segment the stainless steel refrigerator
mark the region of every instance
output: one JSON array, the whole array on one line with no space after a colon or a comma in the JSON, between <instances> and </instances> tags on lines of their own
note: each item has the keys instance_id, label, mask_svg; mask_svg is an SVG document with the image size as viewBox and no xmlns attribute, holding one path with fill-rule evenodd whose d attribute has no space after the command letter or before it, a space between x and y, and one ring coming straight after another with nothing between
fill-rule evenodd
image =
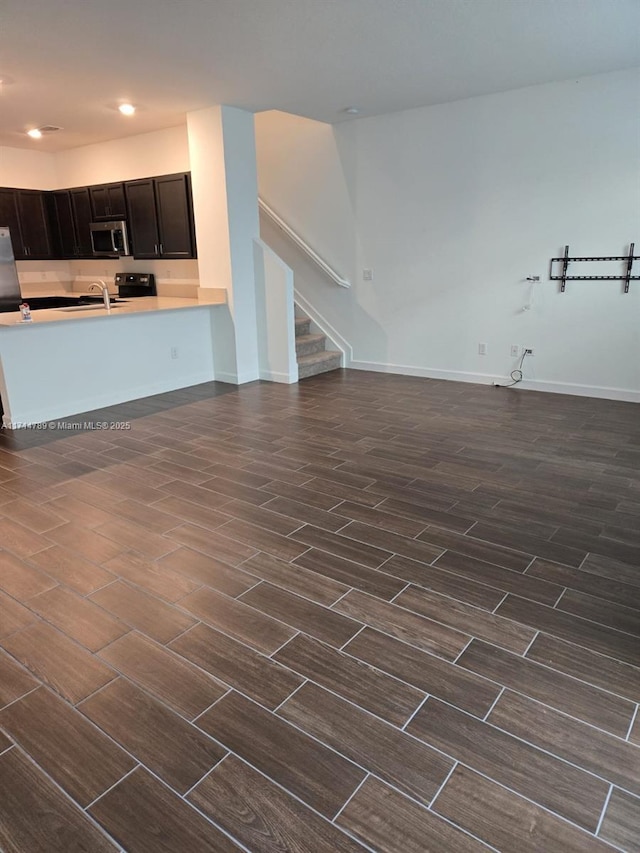
<instances>
[{"instance_id":1,"label":"stainless steel refrigerator","mask_svg":"<svg viewBox=\"0 0 640 853\"><path fill-rule=\"evenodd\" d=\"M9 228L0 226L0 312L18 311L22 299Z\"/></svg>"}]
</instances>

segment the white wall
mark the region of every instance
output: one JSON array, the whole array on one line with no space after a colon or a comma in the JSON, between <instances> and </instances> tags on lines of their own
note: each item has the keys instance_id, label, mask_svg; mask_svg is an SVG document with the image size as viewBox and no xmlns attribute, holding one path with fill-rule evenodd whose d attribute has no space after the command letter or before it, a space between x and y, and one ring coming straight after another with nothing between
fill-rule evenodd
<instances>
[{"instance_id":1,"label":"white wall","mask_svg":"<svg viewBox=\"0 0 640 853\"><path fill-rule=\"evenodd\" d=\"M0 147L0 186L27 189L56 189L58 185L56 155L52 153L7 147Z\"/></svg>"},{"instance_id":2,"label":"white wall","mask_svg":"<svg viewBox=\"0 0 640 853\"><path fill-rule=\"evenodd\" d=\"M189 171L189 156L186 125L62 151L55 154L59 188L131 180L138 178Z\"/></svg>"},{"instance_id":3,"label":"white wall","mask_svg":"<svg viewBox=\"0 0 640 853\"><path fill-rule=\"evenodd\" d=\"M187 124L192 177L194 216L202 286L224 288L227 292L226 312L217 312L215 320L214 341L217 377L225 381L242 383L259 379L259 368L253 259L253 242L259 234L254 116L249 111L218 105L188 113Z\"/></svg>"},{"instance_id":4,"label":"white wall","mask_svg":"<svg viewBox=\"0 0 640 853\"><path fill-rule=\"evenodd\" d=\"M190 169L186 124L181 126L53 153L4 147L0 147L0 186L46 190L128 180L186 171Z\"/></svg>"},{"instance_id":5,"label":"white wall","mask_svg":"<svg viewBox=\"0 0 640 853\"><path fill-rule=\"evenodd\" d=\"M53 153L6 147L0 147L0 186L48 190L103 183L131 180L138 178L189 171L190 165L186 124L167 129Z\"/></svg>"},{"instance_id":6,"label":"white wall","mask_svg":"<svg viewBox=\"0 0 640 853\"><path fill-rule=\"evenodd\" d=\"M254 245L255 293L260 379L290 384L298 381L298 367L296 358L293 271L261 239L255 239Z\"/></svg>"},{"instance_id":7,"label":"white wall","mask_svg":"<svg viewBox=\"0 0 640 853\"><path fill-rule=\"evenodd\" d=\"M506 376L516 363L510 355L511 344L534 347L537 354L525 364L529 387L640 400L640 283L631 285L631 293L623 296L620 282L570 282L564 295L548 277L549 260L569 244L573 255L623 254L632 240L640 249L640 113L637 109L640 73L636 70L547 85L341 124L335 128L277 113L264 113L256 118L260 194L342 274L352 279L352 291L340 290L309 268L296 286L353 347L354 366L431 376L486 382ZM525 277L530 274L542 275L530 312L521 310L529 297ZM574 265L573 274L615 273L623 264L587 270ZM373 282L362 281L362 268L373 269ZM487 342L488 355L478 356L478 342Z\"/></svg>"}]
</instances>

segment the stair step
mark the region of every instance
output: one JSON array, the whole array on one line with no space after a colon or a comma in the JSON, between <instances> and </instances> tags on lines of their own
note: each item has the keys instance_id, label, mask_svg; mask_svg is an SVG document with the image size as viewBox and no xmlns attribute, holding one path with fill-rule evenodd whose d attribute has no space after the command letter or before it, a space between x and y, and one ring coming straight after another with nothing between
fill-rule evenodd
<instances>
[{"instance_id":1,"label":"stair step","mask_svg":"<svg viewBox=\"0 0 640 853\"><path fill-rule=\"evenodd\" d=\"M299 379L307 378L322 373L334 370L340 368L341 358L342 354L338 351L324 351L303 356L298 358L298 367Z\"/></svg>"},{"instance_id":2,"label":"stair step","mask_svg":"<svg viewBox=\"0 0 640 853\"><path fill-rule=\"evenodd\" d=\"M296 354L298 358L308 355L321 352L325 350L326 340L326 336L320 333L316 334L315 333L296 336Z\"/></svg>"},{"instance_id":3,"label":"stair step","mask_svg":"<svg viewBox=\"0 0 640 853\"><path fill-rule=\"evenodd\" d=\"M295 317L295 336L298 337L306 335L309 333L310 323L310 319L305 317Z\"/></svg>"}]
</instances>

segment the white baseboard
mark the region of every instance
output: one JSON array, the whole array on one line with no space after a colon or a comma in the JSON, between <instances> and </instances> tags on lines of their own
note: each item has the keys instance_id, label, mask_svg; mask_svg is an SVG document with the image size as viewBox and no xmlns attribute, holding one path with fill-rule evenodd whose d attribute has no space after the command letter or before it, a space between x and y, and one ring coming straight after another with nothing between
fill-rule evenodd
<instances>
[{"instance_id":1,"label":"white baseboard","mask_svg":"<svg viewBox=\"0 0 640 853\"><path fill-rule=\"evenodd\" d=\"M640 403L640 391L615 387L586 385L574 383L562 383L539 380L524 380L518 386L524 390L529 390L606 399L628 402Z\"/></svg>"},{"instance_id":2,"label":"white baseboard","mask_svg":"<svg viewBox=\"0 0 640 853\"><path fill-rule=\"evenodd\" d=\"M426 368L413 366L354 360L348 365L353 369L387 373L394 373L418 377L484 384L507 381L502 377L485 374Z\"/></svg>"},{"instance_id":3,"label":"white baseboard","mask_svg":"<svg viewBox=\"0 0 640 853\"><path fill-rule=\"evenodd\" d=\"M315 309L312 305L298 290L294 288L294 296L295 302L314 323L319 327L335 348L341 352L343 356L341 367L350 367L353 357L353 349L346 339L336 330L326 318Z\"/></svg>"},{"instance_id":4,"label":"white baseboard","mask_svg":"<svg viewBox=\"0 0 640 853\"><path fill-rule=\"evenodd\" d=\"M348 365L353 369L445 380L490 385L495 383L505 384L511 381L508 377L477 373L435 369L404 365L354 360ZM640 403L640 391L613 387L585 385L574 383L563 383L539 380L524 380L515 387L521 390L531 390L554 393Z\"/></svg>"},{"instance_id":5,"label":"white baseboard","mask_svg":"<svg viewBox=\"0 0 640 853\"><path fill-rule=\"evenodd\" d=\"M298 380L297 371L295 375L291 375L287 373L274 371L260 371L260 380L269 381L286 384L295 384Z\"/></svg>"},{"instance_id":6,"label":"white baseboard","mask_svg":"<svg viewBox=\"0 0 640 853\"><path fill-rule=\"evenodd\" d=\"M223 371L215 370L215 381L218 381L231 384L239 384L238 379L238 375L235 373Z\"/></svg>"},{"instance_id":7,"label":"white baseboard","mask_svg":"<svg viewBox=\"0 0 640 853\"><path fill-rule=\"evenodd\" d=\"M215 381L218 381L231 384L238 385L244 384L258 380L261 377L252 372L250 373L240 374L233 372L221 371L215 370Z\"/></svg>"}]
</instances>

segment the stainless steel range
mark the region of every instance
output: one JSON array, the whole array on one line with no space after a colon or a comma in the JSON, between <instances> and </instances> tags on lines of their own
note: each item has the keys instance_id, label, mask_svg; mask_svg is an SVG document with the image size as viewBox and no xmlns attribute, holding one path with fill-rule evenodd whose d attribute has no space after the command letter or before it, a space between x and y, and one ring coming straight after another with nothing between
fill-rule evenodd
<instances>
[{"instance_id":1,"label":"stainless steel range","mask_svg":"<svg viewBox=\"0 0 640 853\"><path fill-rule=\"evenodd\" d=\"M154 274L142 273L119 273L115 275L115 283L118 288L118 296L122 298L129 298L149 296L156 296L157 292Z\"/></svg>"}]
</instances>

